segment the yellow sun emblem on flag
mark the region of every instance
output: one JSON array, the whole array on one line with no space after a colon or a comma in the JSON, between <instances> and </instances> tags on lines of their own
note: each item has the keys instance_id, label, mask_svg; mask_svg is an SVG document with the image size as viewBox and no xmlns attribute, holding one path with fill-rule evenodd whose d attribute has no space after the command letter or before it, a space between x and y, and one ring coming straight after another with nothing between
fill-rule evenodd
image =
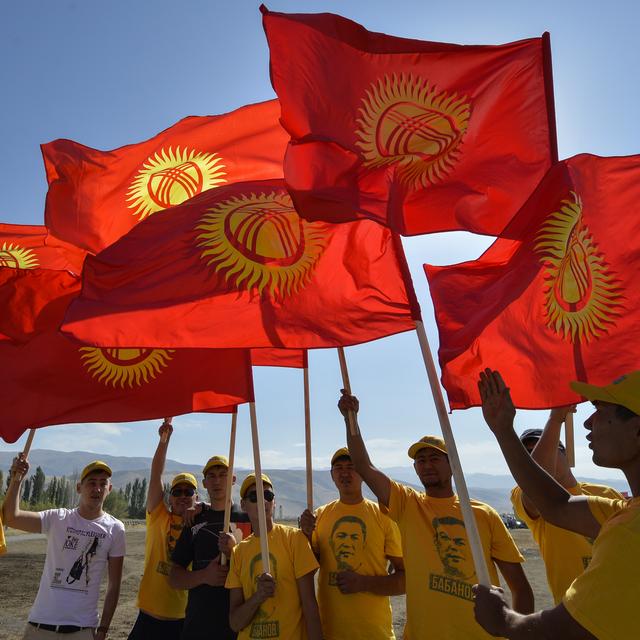
<instances>
[{"instance_id":1,"label":"yellow sun emblem on flag","mask_svg":"<svg viewBox=\"0 0 640 640\"><path fill-rule=\"evenodd\" d=\"M202 217L198 226L198 246L202 248L201 258L237 287L248 290L255 289L260 293L266 288L273 296L286 296L297 292L308 283L314 268L326 245L326 225L318 222L310 223L300 218L295 210L287 192L275 191L266 193L243 195L219 202Z\"/></svg>"},{"instance_id":2,"label":"yellow sun emblem on flag","mask_svg":"<svg viewBox=\"0 0 640 640\"><path fill-rule=\"evenodd\" d=\"M94 378L108 386L127 388L138 387L155 379L168 365L173 356L174 350L135 348L108 348L82 347L80 350L81 358L88 371Z\"/></svg>"},{"instance_id":3,"label":"yellow sun emblem on flag","mask_svg":"<svg viewBox=\"0 0 640 640\"><path fill-rule=\"evenodd\" d=\"M620 283L606 263L582 218L583 206L580 197L571 191L571 198L562 200L560 210L549 215L536 237L535 251L540 255L540 262L546 267L544 295L548 326L561 337L572 342L590 341L607 332L608 328L621 313L622 299Z\"/></svg>"},{"instance_id":4,"label":"yellow sun emblem on flag","mask_svg":"<svg viewBox=\"0 0 640 640\"><path fill-rule=\"evenodd\" d=\"M23 248L12 243L4 242L0 248L0 267L7 267L19 269L33 269L39 266L37 257L35 253L29 249Z\"/></svg>"},{"instance_id":5,"label":"yellow sun emblem on flag","mask_svg":"<svg viewBox=\"0 0 640 640\"><path fill-rule=\"evenodd\" d=\"M397 166L396 174L401 182L409 188L427 187L438 182L451 170L460 154L460 147L471 117L471 103L468 97L437 90L429 81L419 77L392 74L372 83L362 101L357 122L360 128L355 132L359 139L356 143L363 155L365 167L372 168L393 165Z\"/></svg>"},{"instance_id":6,"label":"yellow sun emblem on flag","mask_svg":"<svg viewBox=\"0 0 640 640\"><path fill-rule=\"evenodd\" d=\"M163 149L147 159L133 181L127 194L128 207L134 209L134 215L139 215L141 220L156 212L179 204L202 192L226 182L224 168L220 157L216 154L177 147L174 151L170 146L168 151Z\"/></svg>"}]
</instances>

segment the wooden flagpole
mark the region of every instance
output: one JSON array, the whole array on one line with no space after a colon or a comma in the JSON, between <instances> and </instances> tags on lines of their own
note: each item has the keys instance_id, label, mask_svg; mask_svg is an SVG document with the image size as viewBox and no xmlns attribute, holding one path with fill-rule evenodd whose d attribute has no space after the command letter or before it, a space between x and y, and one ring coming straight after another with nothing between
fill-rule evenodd
<instances>
[{"instance_id":1,"label":"wooden flagpole","mask_svg":"<svg viewBox=\"0 0 640 640\"><path fill-rule=\"evenodd\" d=\"M259 528L259 534L262 564L264 573L271 573L267 534L266 513L264 503L264 486L262 478L257 421L255 402L253 401L249 403L251 427L255 477L256 481L256 486Z\"/></svg>"},{"instance_id":2,"label":"wooden flagpole","mask_svg":"<svg viewBox=\"0 0 640 640\"><path fill-rule=\"evenodd\" d=\"M340 346L337 348L344 389L348 395L352 395L349 377L344 348ZM348 411L347 415L350 433L352 435L357 435L357 431L354 416L352 411Z\"/></svg>"},{"instance_id":3,"label":"wooden flagpole","mask_svg":"<svg viewBox=\"0 0 640 640\"><path fill-rule=\"evenodd\" d=\"M28 456L32 445L36 430L35 428L30 428L29 433L21 454L25 460ZM19 482L23 479L21 475L16 474L11 476L10 481L10 485L15 482Z\"/></svg>"},{"instance_id":4,"label":"wooden flagpole","mask_svg":"<svg viewBox=\"0 0 640 640\"><path fill-rule=\"evenodd\" d=\"M237 406L232 415L230 436L229 449L227 479L225 497L225 505L223 525L223 532L228 533L230 530L230 520L232 500L232 493L235 449L237 420ZM220 560L221 565L227 565L227 558L225 554L222 554Z\"/></svg>"},{"instance_id":5,"label":"wooden flagpole","mask_svg":"<svg viewBox=\"0 0 640 640\"><path fill-rule=\"evenodd\" d=\"M462 513L468 539L471 549L477 577L479 584L490 586L489 575L476 522L471 505L468 491L450 422L425 329L422 321L416 320L416 332L421 349L428 377L442 432L446 445L450 463Z\"/></svg>"},{"instance_id":6,"label":"wooden flagpole","mask_svg":"<svg viewBox=\"0 0 640 640\"><path fill-rule=\"evenodd\" d=\"M313 511L313 486L312 463L311 436L310 394L308 364L305 353L305 366L303 370L304 396L305 432L306 473L307 507L309 511Z\"/></svg>"}]
</instances>

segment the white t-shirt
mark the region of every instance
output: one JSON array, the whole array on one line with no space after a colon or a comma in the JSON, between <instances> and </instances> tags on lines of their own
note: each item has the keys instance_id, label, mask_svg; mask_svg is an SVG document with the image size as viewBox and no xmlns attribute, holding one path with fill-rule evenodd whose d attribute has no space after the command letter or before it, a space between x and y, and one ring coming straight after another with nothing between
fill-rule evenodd
<instances>
[{"instance_id":1,"label":"white t-shirt","mask_svg":"<svg viewBox=\"0 0 640 640\"><path fill-rule=\"evenodd\" d=\"M106 514L94 520L88 520L80 516L76 509L53 509L40 512L42 532L46 534L48 539L45 563L37 595L28 619L33 622L56 625L73 625L85 627L95 627L98 623L98 603L100 586L109 557L121 557L125 555L125 536L123 523L110 515Z\"/></svg>"}]
</instances>

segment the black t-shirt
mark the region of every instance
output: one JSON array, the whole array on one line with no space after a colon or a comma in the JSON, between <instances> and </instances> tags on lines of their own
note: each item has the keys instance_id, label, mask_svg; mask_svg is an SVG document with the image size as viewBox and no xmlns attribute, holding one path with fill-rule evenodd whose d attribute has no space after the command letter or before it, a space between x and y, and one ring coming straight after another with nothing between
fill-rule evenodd
<instances>
[{"instance_id":1,"label":"black t-shirt","mask_svg":"<svg viewBox=\"0 0 640 640\"><path fill-rule=\"evenodd\" d=\"M229 591L223 587L216 587L208 585L199 585L189 591L184 628L181 636L182 640L196 640L201 638L231 640L237 636L229 627ZM172 561L185 568L192 564L192 570L204 569L219 553L218 540L223 527L224 511L211 509L205 505L202 512L195 517L193 525L183 529L172 554ZM243 530L243 538L251 532L248 516L233 503L231 510L230 523L240 523L236 526Z\"/></svg>"}]
</instances>

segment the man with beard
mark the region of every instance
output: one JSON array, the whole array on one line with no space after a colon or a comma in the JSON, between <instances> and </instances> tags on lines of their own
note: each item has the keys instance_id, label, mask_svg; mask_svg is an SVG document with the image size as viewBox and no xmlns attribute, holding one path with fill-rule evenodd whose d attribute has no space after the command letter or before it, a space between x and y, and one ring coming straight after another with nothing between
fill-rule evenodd
<instances>
[{"instance_id":1,"label":"man with beard","mask_svg":"<svg viewBox=\"0 0 640 640\"><path fill-rule=\"evenodd\" d=\"M436 436L424 436L407 450L417 475L424 488L424 494L394 481L372 464L357 424L358 400L344 391L338 406L345 419L348 447L357 471L377 497L381 510L397 523L401 534L406 576L407 621L406 634L412 640L436 638L440 640L481 639L490 637L474 620L472 586L477 580L467 553L468 543L458 498L453 489L451 468L444 441ZM533 611L533 594L521 565L523 559L497 512L488 505L472 499L471 503L492 582L498 584L497 566L511 589L514 609L526 613ZM348 420L349 411L353 413L356 433L352 435Z\"/></svg>"},{"instance_id":2,"label":"man with beard","mask_svg":"<svg viewBox=\"0 0 640 640\"><path fill-rule=\"evenodd\" d=\"M339 493L339 499L318 508L313 515L308 509L300 517L301 528L309 539L320 563L318 586L318 601L325 640L387 640L395 638L389 596L404 593L404 569L399 532L394 522L381 512L377 504L365 499L362 494L362 479L355 469L348 448L341 448L331 457L331 477ZM389 562L394 570L389 573Z\"/></svg>"}]
</instances>

